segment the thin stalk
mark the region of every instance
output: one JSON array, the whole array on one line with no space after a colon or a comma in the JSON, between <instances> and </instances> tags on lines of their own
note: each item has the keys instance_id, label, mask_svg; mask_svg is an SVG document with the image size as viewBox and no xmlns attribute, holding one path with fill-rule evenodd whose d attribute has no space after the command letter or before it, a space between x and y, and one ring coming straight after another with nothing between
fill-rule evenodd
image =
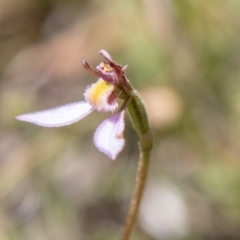
<instances>
[{"instance_id":1,"label":"thin stalk","mask_svg":"<svg viewBox=\"0 0 240 240\"><path fill-rule=\"evenodd\" d=\"M140 147L140 156L137 173L136 180L136 184L135 188L130 205L124 228L122 234L120 238L120 240L128 240L136 222L137 217L140 204L142 197L143 192L146 182L147 175L149 162L150 156L150 151L146 151L144 152Z\"/></svg>"}]
</instances>

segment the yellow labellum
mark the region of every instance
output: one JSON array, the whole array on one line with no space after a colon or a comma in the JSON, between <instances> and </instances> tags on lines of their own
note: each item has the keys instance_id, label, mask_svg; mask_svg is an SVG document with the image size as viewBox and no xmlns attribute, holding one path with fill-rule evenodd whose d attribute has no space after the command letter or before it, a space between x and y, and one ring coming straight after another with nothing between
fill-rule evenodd
<instances>
[{"instance_id":1,"label":"yellow labellum","mask_svg":"<svg viewBox=\"0 0 240 240\"><path fill-rule=\"evenodd\" d=\"M109 99L111 95L114 91L114 87L113 85L108 83L102 79L100 78L97 82L91 85L91 86L87 88L84 94L85 98L85 100L91 104L96 110L103 111L112 111L116 109L117 106L118 105L109 103Z\"/></svg>"},{"instance_id":2,"label":"yellow labellum","mask_svg":"<svg viewBox=\"0 0 240 240\"><path fill-rule=\"evenodd\" d=\"M101 98L102 94L106 94L104 93L109 90L110 87L111 89L111 86L104 81L102 80L101 80L96 83L97 84L92 85L91 90L91 92L89 97L93 105L97 105L98 101L99 103L99 98Z\"/></svg>"}]
</instances>

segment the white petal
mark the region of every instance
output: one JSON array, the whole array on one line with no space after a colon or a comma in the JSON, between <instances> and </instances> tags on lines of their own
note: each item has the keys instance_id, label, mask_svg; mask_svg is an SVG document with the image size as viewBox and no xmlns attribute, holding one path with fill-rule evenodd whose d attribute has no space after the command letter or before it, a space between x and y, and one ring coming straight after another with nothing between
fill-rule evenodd
<instances>
[{"instance_id":1,"label":"white petal","mask_svg":"<svg viewBox=\"0 0 240 240\"><path fill-rule=\"evenodd\" d=\"M28 122L45 127L59 127L71 124L78 121L90 113L94 110L91 105L86 102L82 101L81 102L77 102L65 105L50 109L42 111L25 114L17 116L16 119Z\"/></svg>"},{"instance_id":2,"label":"white petal","mask_svg":"<svg viewBox=\"0 0 240 240\"><path fill-rule=\"evenodd\" d=\"M106 154L107 156L113 160L115 160L115 159L119 153L123 148L125 143L125 141L122 135L124 130L124 110L113 115L101 123L97 129L94 135L94 143L97 148L102 152Z\"/></svg>"}]
</instances>

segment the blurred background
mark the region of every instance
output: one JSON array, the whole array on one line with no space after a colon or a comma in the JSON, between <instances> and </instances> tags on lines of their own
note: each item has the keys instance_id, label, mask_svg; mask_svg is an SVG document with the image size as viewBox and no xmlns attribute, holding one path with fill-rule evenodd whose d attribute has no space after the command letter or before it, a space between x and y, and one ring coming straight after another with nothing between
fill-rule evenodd
<instances>
[{"instance_id":1,"label":"blurred background","mask_svg":"<svg viewBox=\"0 0 240 240\"><path fill-rule=\"evenodd\" d=\"M104 59L97 53L102 48L107 50L119 64L129 64L127 75L131 82L141 93L145 101L155 138L155 142L147 186L142 203L137 225L131 239L135 240L204 239L240 239L240 149L239 145L240 127L240 1L236 0L141 0L125 0L117 1L95 0L0 0L0 224L0 240L7 240L79 240L83 239L100 240L117 239L123 225L134 186L138 157L137 137L126 115L126 146L115 162L111 161L94 147L92 140L95 129L109 114L93 113L76 124L61 128L44 128L15 120L16 115L49 108L82 100L85 88L96 81L96 77L84 70L80 62L82 55L95 67Z\"/></svg>"}]
</instances>

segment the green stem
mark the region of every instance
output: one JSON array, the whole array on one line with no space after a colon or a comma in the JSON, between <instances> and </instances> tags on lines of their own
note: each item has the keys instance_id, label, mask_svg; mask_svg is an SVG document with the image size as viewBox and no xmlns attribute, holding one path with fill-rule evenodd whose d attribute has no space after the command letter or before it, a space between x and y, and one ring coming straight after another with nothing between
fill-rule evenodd
<instances>
[{"instance_id":1,"label":"green stem","mask_svg":"<svg viewBox=\"0 0 240 240\"><path fill-rule=\"evenodd\" d=\"M135 190L133 195L128 213L125 224L122 234L120 238L122 240L128 240L135 224L136 222L138 211L146 181L148 169L150 155L150 151L145 153L142 152L140 155L139 163L138 167Z\"/></svg>"},{"instance_id":2,"label":"green stem","mask_svg":"<svg viewBox=\"0 0 240 240\"><path fill-rule=\"evenodd\" d=\"M139 145L140 155L137 174L136 179L136 184L135 188L130 205L129 211L127 216L126 221L120 240L128 240L136 222L138 211L147 177L148 168L153 141L152 135L151 131L149 127L147 115L143 101L139 93L134 89L132 97L129 102L127 109L132 122L134 128L139 136Z\"/></svg>"}]
</instances>

